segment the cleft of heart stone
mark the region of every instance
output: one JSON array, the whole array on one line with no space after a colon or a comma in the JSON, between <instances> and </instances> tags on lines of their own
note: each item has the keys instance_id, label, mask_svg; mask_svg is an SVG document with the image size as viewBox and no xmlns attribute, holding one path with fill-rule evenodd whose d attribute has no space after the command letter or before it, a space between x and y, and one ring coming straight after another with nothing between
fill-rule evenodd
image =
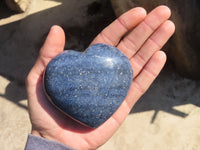
<instances>
[{"instance_id":1,"label":"cleft of heart stone","mask_svg":"<svg viewBox=\"0 0 200 150\"><path fill-rule=\"evenodd\" d=\"M96 44L91 46L84 52L79 52L71 50L64 51L49 62L45 71L44 76L44 88L47 95L50 101L59 109L64 113L80 123L93 128L97 128L113 115L115 111L119 108L126 96L129 90L133 77L133 72L132 67L127 57L119 50L115 47L104 44Z\"/></svg>"}]
</instances>

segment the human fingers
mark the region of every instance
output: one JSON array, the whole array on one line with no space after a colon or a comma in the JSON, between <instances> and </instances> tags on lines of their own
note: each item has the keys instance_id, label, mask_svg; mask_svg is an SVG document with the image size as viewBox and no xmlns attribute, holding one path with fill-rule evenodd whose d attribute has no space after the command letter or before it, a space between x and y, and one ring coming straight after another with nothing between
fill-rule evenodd
<instances>
[{"instance_id":1,"label":"human fingers","mask_svg":"<svg viewBox=\"0 0 200 150\"><path fill-rule=\"evenodd\" d=\"M28 76L26 82L28 88L30 84L31 85L35 86L39 77L40 76L41 76L46 66L50 60L58 54L63 51L65 42L65 36L64 32L62 28L56 25L54 26L52 26L48 35L40 51L39 56L35 64L31 70Z\"/></svg>"},{"instance_id":2,"label":"human fingers","mask_svg":"<svg viewBox=\"0 0 200 150\"><path fill-rule=\"evenodd\" d=\"M107 27L100 33L97 36L93 41L91 44L102 43L114 46L116 46L121 39L126 33L132 29L145 18L146 14L146 12L143 8L137 7L138 8L131 9L131 10L127 12L122 15Z\"/></svg>"},{"instance_id":3,"label":"human fingers","mask_svg":"<svg viewBox=\"0 0 200 150\"><path fill-rule=\"evenodd\" d=\"M155 52L161 49L163 46L168 40L171 37L175 30L175 26L174 23L168 20L167 20L152 34L140 49L131 59L130 57L130 61L134 71L134 76L136 77L144 66Z\"/></svg>"},{"instance_id":4,"label":"human fingers","mask_svg":"<svg viewBox=\"0 0 200 150\"><path fill-rule=\"evenodd\" d=\"M125 100L129 107L132 108L132 107L135 103L146 91L152 83L156 77L157 77L164 65L166 61L166 54L162 51L158 51L153 54L153 55L147 63L143 68L139 74L135 77L131 86L128 94Z\"/></svg>"},{"instance_id":5,"label":"human fingers","mask_svg":"<svg viewBox=\"0 0 200 150\"><path fill-rule=\"evenodd\" d=\"M113 114L112 119L111 121L117 123L117 127L114 128L118 128L120 125L124 120L132 108L133 106L137 101L146 91L152 83L159 73L163 67L166 61L166 56L164 52L163 51L159 51L154 54L144 68L140 73L133 81L133 82L125 99L117 111Z\"/></svg>"},{"instance_id":6,"label":"human fingers","mask_svg":"<svg viewBox=\"0 0 200 150\"><path fill-rule=\"evenodd\" d=\"M40 53L39 58L43 60L45 65L47 65L49 61L64 50L65 40L65 34L63 30L60 26L55 25L53 26L52 26L48 35L40 51Z\"/></svg>"},{"instance_id":7,"label":"human fingers","mask_svg":"<svg viewBox=\"0 0 200 150\"><path fill-rule=\"evenodd\" d=\"M118 48L119 49L129 58L131 58L140 48L153 32L164 22L170 17L171 13L170 9L168 7L164 6L159 6L150 12L142 22L131 32L119 43Z\"/></svg>"}]
</instances>

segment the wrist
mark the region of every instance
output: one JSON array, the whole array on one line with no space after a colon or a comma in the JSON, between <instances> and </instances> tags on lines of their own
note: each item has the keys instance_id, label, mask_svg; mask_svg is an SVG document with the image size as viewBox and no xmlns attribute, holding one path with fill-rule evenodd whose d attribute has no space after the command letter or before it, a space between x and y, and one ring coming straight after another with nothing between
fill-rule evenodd
<instances>
[{"instance_id":1,"label":"wrist","mask_svg":"<svg viewBox=\"0 0 200 150\"><path fill-rule=\"evenodd\" d=\"M56 139L55 136L51 136L52 134L45 131L35 130L37 129L32 129L31 134L32 135L39 137L44 139L53 141L61 143L65 145L68 145L66 143L61 140L60 141L57 137Z\"/></svg>"},{"instance_id":2,"label":"wrist","mask_svg":"<svg viewBox=\"0 0 200 150\"><path fill-rule=\"evenodd\" d=\"M25 148L25 150L34 150L32 149L43 150L56 149L63 150L76 150L72 148L61 143L54 141L50 140L40 137L36 136L32 134L29 134L28 137L27 142Z\"/></svg>"},{"instance_id":3,"label":"wrist","mask_svg":"<svg viewBox=\"0 0 200 150\"><path fill-rule=\"evenodd\" d=\"M32 129L31 134L36 136L43 137L38 131L34 130L33 131Z\"/></svg>"}]
</instances>

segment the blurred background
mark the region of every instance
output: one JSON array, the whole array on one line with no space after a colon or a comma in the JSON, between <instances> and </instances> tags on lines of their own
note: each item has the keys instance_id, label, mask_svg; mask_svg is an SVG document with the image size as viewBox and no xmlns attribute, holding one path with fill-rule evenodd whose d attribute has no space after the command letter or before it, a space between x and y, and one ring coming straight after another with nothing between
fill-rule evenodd
<instances>
[{"instance_id":1,"label":"blurred background","mask_svg":"<svg viewBox=\"0 0 200 150\"><path fill-rule=\"evenodd\" d=\"M143 0L139 1L135 0L75 0L71 1L67 0L1 0L0 3L0 99L0 150L19 150L24 149L28 133L30 133L31 126L29 121L25 86L24 82L27 75L34 63L38 55L39 50L45 39L51 26L55 24L62 26L65 31L66 37L66 42L65 49L72 49L84 51L95 36L122 13L133 7L141 6L146 8L149 11L158 5L163 4L168 5L172 10L172 19L175 23L177 28L175 34L163 49L167 52L169 58L163 70L147 92L136 104L127 118L120 128L110 140L106 144L99 148L99 150L109 149L110 150L143 150L161 150L178 150L183 149L192 150L196 150L200 149L200 82L199 55L200 51L198 42L199 38L199 23L200 17L199 8L199 2L194 0L188 1L178 1L174 2L169 0L152 2Z\"/></svg>"}]
</instances>

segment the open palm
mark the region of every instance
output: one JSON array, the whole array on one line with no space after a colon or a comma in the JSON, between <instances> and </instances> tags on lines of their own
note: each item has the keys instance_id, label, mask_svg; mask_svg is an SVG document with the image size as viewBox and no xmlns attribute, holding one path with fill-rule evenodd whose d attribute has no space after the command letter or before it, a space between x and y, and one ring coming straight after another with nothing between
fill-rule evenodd
<instances>
[{"instance_id":1,"label":"open palm","mask_svg":"<svg viewBox=\"0 0 200 150\"><path fill-rule=\"evenodd\" d=\"M45 95L43 88L43 73L49 61L64 50L65 40L64 30L58 26L53 26L50 31L44 44L40 51L39 56L34 66L28 75L26 85L27 85L28 103L30 117L32 125L32 134L52 140L57 141L76 149L95 149L103 144L112 136L122 123L137 100L141 97L151 84L165 64L166 58L165 53L160 50L173 33L175 28L173 23L168 20L171 14L170 10L164 6L159 6L147 15L145 10L142 8L135 8L127 12L117 19L100 33L93 41L91 44L103 43L115 46L123 52L130 60L134 73L134 78L127 96L117 111L106 122L96 129L92 129L79 124L62 113L58 110L50 103Z\"/></svg>"}]
</instances>

